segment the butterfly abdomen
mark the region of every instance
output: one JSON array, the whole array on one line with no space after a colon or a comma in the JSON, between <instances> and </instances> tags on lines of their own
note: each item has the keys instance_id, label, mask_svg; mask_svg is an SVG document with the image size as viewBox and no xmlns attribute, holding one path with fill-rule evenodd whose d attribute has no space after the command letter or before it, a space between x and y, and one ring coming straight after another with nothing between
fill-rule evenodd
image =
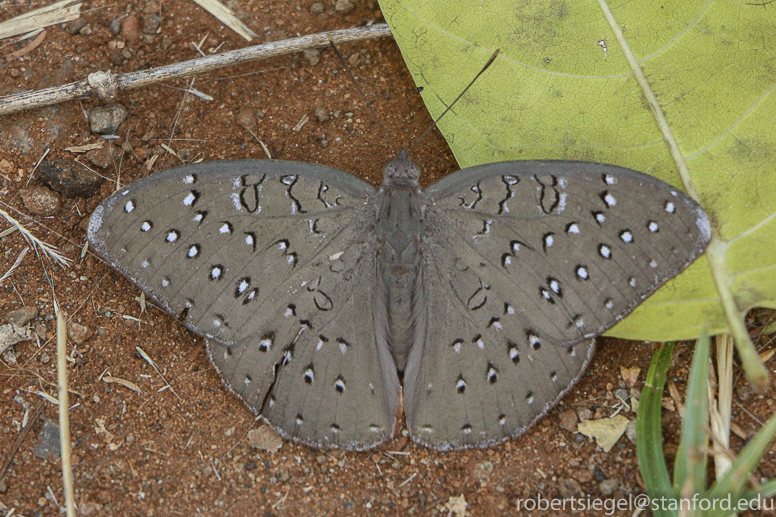
<instances>
[{"instance_id":1,"label":"butterfly abdomen","mask_svg":"<svg viewBox=\"0 0 776 517\"><path fill-rule=\"evenodd\" d=\"M377 224L376 229L378 248L377 262L379 283L380 287L377 291L378 324L383 324L388 343L398 369L403 372L417 325L414 319L418 313L417 307L422 305L422 290L418 288L420 280L421 254L417 252L420 235L422 207L425 199L416 180L412 179L386 180L378 196Z\"/></svg>"}]
</instances>

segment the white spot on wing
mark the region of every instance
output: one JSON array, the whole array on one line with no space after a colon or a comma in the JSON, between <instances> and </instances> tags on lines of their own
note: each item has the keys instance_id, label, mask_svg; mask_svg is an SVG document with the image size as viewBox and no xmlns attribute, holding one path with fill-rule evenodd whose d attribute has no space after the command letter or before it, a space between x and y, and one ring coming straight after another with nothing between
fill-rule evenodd
<instances>
[{"instance_id":1,"label":"white spot on wing","mask_svg":"<svg viewBox=\"0 0 776 517\"><path fill-rule=\"evenodd\" d=\"M240 197L238 193L231 193L230 196L231 199L234 207L236 211L241 212L243 209L240 199ZM260 206L257 212L260 211Z\"/></svg>"},{"instance_id":2,"label":"white spot on wing","mask_svg":"<svg viewBox=\"0 0 776 517\"><path fill-rule=\"evenodd\" d=\"M193 192L189 192L183 200L184 207L185 206L191 206L194 202L196 199L196 197Z\"/></svg>"}]
</instances>

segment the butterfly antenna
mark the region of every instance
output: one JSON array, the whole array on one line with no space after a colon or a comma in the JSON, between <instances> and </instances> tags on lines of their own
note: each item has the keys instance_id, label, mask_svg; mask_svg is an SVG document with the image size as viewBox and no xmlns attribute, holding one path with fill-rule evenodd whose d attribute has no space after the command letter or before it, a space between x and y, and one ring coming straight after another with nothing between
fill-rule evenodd
<instances>
[{"instance_id":1,"label":"butterfly antenna","mask_svg":"<svg viewBox=\"0 0 776 517\"><path fill-rule=\"evenodd\" d=\"M327 37L330 45L342 64L346 72L350 78L362 99L365 103L374 118L380 126L383 132L390 144L394 152L398 152L395 143L386 127L378 116L351 72L349 67L337 47L331 35L327 33Z\"/></svg>"},{"instance_id":2,"label":"butterfly antenna","mask_svg":"<svg viewBox=\"0 0 776 517\"><path fill-rule=\"evenodd\" d=\"M495 60L500 53L500 49L496 49L482 68L472 80L444 111L433 122L412 145L413 147L425 138L430 131L437 126L438 122L449 112L471 87L490 66Z\"/></svg>"}]
</instances>

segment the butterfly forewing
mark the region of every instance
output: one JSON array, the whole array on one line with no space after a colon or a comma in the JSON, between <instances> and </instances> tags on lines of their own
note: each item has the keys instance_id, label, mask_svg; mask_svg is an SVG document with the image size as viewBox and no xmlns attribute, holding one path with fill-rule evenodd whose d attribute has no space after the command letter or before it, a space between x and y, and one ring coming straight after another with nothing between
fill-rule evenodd
<instances>
[{"instance_id":1,"label":"butterfly forewing","mask_svg":"<svg viewBox=\"0 0 776 517\"><path fill-rule=\"evenodd\" d=\"M668 280L683 270L703 252L711 236L707 217L693 200L669 185L642 173L611 165L560 161L524 161L494 164L462 170L429 187L426 192L434 201L434 208L427 220L437 241L448 243L466 266L477 269L485 285L520 299L518 309L543 336L567 345L600 333L612 326Z\"/></svg>"},{"instance_id":2,"label":"butterfly forewing","mask_svg":"<svg viewBox=\"0 0 776 517\"><path fill-rule=\"evenodd\" d=\"M114 194L99 207L90 223L89 240L99 253L174 316L185 311L185 325L209 339L212 359L229 385L254 411L262 413L287 435L318 446L333 443L355 447L372 446L390 436L399 388L395 368L378 362L390 357L386 350L380 354L372 320L374 303L359 285L375 285L373 218L368 202L375 189L351 175L332 169L295 162L240 161L207 163L173 169L145 178ZM339 346L337 339L350 343L346 356L327 353ZM289 387L287 380L297 376L303 387L313 386L307 392ZM332 398L318 388L327 382L339 398ZM319 353L318 343L331 337L326 353ZM359 406L365 426L350 417ZM279 414L272 399L284 400L283 414ZM345 381L347 390L337 391Z\"/></svg>"}]
</instances>

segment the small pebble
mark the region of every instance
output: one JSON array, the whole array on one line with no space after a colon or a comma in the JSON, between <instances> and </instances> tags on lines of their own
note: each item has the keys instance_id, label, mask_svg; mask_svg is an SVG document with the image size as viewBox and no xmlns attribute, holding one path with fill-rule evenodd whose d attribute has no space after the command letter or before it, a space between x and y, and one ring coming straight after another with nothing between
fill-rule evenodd
<instances>
[{"instance_id":1,"label":"small pebble","mask_svg":"<svg viewBox=\"0 0 776 517\"><path fill-rule=\"evenodd\" d=\"M46 459L50 457L54 460L58 459L61 453L59 435L59 426L51 420L46 418L42 428L38 436L38 442L33 448L33 452L35 456L41 459Z\"/></svg>"},{"instance_id":2,"label":"small pebble","mask_svg":"<svg viewBox=\"0 0 776 517\"><path fill-rule=\"evenodd\" d=\"M115 147L109 144L100 149L94 149L86 153L86 158L94 165L100 168L106 168L113 163L113 159L117 153Z\"/></svg>"},{"instance_id":3,"label":"small pebble","mask_svg":"<svg viewBox=\"0 0 776 517\"><path fill-rule=\"evenodd\" d=\"M110 23L108 27L110 31L114 34L118 34L121 30L121 26L122 24L121 19L117 18L110 22Z\"/></svg>"},{"instance_id":4,"label":"small pebble","mask_svg":"<svg viewBox=\"0 0 776 517\"><path fill-rule=\"evenodd\" d=\"M619 487L619 481L615 478L609 478L601 482L598 486L599 491L603 496L608 497L612 496Z\"/></svg>"},{"instance_id":5,"label":"small pebble","mask_svg":"<svg viewBox=\"0 0 776 517\"><path fill-rule=\"evenodd\" d=\"M636 444L636 419L630 419L626 427L625 433L628 440L634 444Z\"/></svg>"},{"instance_id":6,"label":"small pebble","mask_svg":"<svg viewBox=\"0 0 776 517\"><path fill-rule=\"evenodd\" d=\"M573 473L574 479L581 483L585 483L589 482L593 480L594 473L590 470L586 469L582 469Z\"/></svg>"},{"instance_id":7,"label":"small pebble","mask_svg":"<svg viewBox=\"0 0 776 517\"><path fill-rule=\"evenodd\" d=\"M580 484L575 480L571 478L565 478L559 480L558 484L558 488L560 495L562 499L570 499L582 493L582 488Z\"/></svg>"},{"instance_id":8,"label":"small pebble","mask_svg":"<svg viewBox=\"0 0 776 517\"><path fill-rule=\"evenodd\" d=\"M310 13L315 14L320 14L324 13L325 9L323 2L316 2L311 5L309 9Z\"/></svg>"},{"instance_id":9,"label":"small pebble","mask_svg":"<svg viewBox=\"0 0 776 517\"><path fill-rule=\"evenodd\" d=\"M321 52L317 49L308 49L303 51L303 55L310 65L311 66L315 66L320 62L320 58Z\"/></svg>"},{"instance_id":10,"label":"small pebble","mask_svg":"<svg viewBox=\"0 0 776 517\"><path fill-rule=\"evenodd\" d=\"M576 411L578 419L579 417L580 422L584 422L593 418L593 414L591 410L587 408L578 408Z\"/></svg>"},{"instance_id":11,"label":"small pebble","mask_svg":"<svg viewBox=\"0 0 776 517\"><path fill-rule=\"evenodd\" d=\"M87 169L65 160L44 161L39 168L40 180L47 186L69 198L76 197L89 197L95 194L103 179Z\"/></svg>"},{"instance_id":12,"label":"small pebble","mask_svg":"<svg viewBox=\"0 0 776 517\"><path fill-rule=\"evenodd\" d=\"M161 17L155 14L148 15L144 15L142 18L143 22L143 27L142 32L147 35L153 35L157 34L162 21Z\"/></svg>"},{"instance_id":13,"label":"small pebble","mask_svg":"<svg viewBox=\"0 0 776 517\"><path fill-rule=\"evenodd\" d=\"M735 388L735 393L737 397L738 401L743 402L748 401L755 393L754 388L750 384L746 383L742 383L742 384Z\"/></svg>"},{"instance_id":14,"label":"small pebble","mask_svg":"<svg viewBox=\"0 0 776 517\"><path fill-rule=\"evenodd\" d=\"M19 189L19 194L27 210L31 213L36 215L47 216L53 215L59 211L61 207L61 203L58 196L48 188L40 186L30 186Z\"/></svg>"},{"instance_id":15,"label":"small pebble","mask_svg":"<svg viewBox=\"0 0 776 517\"><path fill-rule=\"evenodd\" d=\"M577 425L578 421L577 414L572 410L566 410L559 415L559 421L560 427L569 432L573 433L577 432Z\"/></svg>"},{"instance_id":16,"label":"small pebble","mask_svg":"<svg viewBox=\"0 0 776 517\"><path fill-rule=\"evenodd\" d=\"M629 397L629 391L626 389L620 388L622 389L617 389L615 392L615 398L616 396L618 400L623 400L627 402Z\"/></svg>"},{"instance_id":17,"label":"small pebble","mask_svg":"<svg viewBox=\"0 0 776 517\"><path fill-rule=\"evenodd\" d=\"M74 322L68 322L67 325L67 331L68 335L74 343L80 344L84 342L90 338L92 334L91 330L87 327Z\"/></svg>"},{"instance_id":18,"label":"small pebble","mask_svg":"<svg viewBox=\"0 0 776 517\"><path fill-rule=\"evenodd\" d=\"M247 108L242 108L235 116L235 122L241 127L249 131L254 132L257 126L257 121L254 113L251 109Z\"/></svg>"},{"instance_id":19,"label":"small pebble","mask_svg":"<svg viewBox=\"0 0 776 517\"><path fill-rule=\"evenodd\" d=\"M354 0L337 0L335 7L335 11L341 14L347 13L355 9L356 5Z\"/></svg>"},{"instance_id":20,"label":"small pebble","mask_svg":"<svg viewBox=\"0 0 776 517\"><path fill-rule=\"evenodd\" d=\"M316 119L320 122L324 122L329 120L330 116L328 110L327 110L321 106L317 106L315 109L315 113Z\"/></svg>"},{"instance_id":21,"label":"small pebble","mask_svg":"<svg viewBox=\"0 0 776 517\"><path fill-rule=\"evenodd\" d=\"M490 478L491 474L493 473L494 467L493 463L489 461L485 461L475 465L475 477L481 481Z\"/></svg>"},{"instance_id":22,"label":"small pebble","mask_svg":"<svg viewBox=\"0 0 776 517\"><path fill-rule=\"evenodd\" d=\"M27 323L38 315L38 309L34 306L26 306L9 311L3 317L3 321L7 323L12 323L18 325L26 325Z\"/></svg>"},{"instance_id":23,"label":"small pebble","mask_svg":"<svg viewBox=\"0 0 776 517\"><path fill-rule=\"evenodd\" d=\"M6 176L10 177L14 171L15 167L13 163L3 158L4 159L0 159L0 172Z\"/></svg>"},{"instance_id":24,"label":"small pebble","mask_svg":"<svg viewBox=\"0 0 776 517\"><path fill-rule=\"evenodd\" d=\"M247 437L247 441L250 446L262 450L270 452L275 452L281 448L283 442L281 437L274 430L267 426L261 426L260 428L249 430Z\"/></svg>"},{"instance_id":25,"label":"small pebble","mask_svg":"<svg viewBox=\"0 0 776 517\"><path fill-rule=\"evenodd\" d=\"M125 107L119 104L112 103L105 106L94 107L89 113L90 130L95 133L110 135L115 134L121 124L127 117L128 113Z\"/></svg>"},{"instance_id":26,"label":"small pebble","mask_svg":"<svg viewBox=\"0 0 776 517\"><path fill-rule=\"evenodd\" d=\"M87 21L83 18L79 18L73 21L66 25L64 30L71 36L79 34L87 25Z\"/></svg>"},{"instance_id":27,"label":"small pebble","mask_svg":"<svg viewBox=\"0 0 776 517\"><path fill-rule=\"evenodd\" d=\"M140 36L139 21L137 17L133 14L126 17L122 20L121 29L121 35L128 41L133 43L138 41Z\"/></svg>"}]
</instances>

